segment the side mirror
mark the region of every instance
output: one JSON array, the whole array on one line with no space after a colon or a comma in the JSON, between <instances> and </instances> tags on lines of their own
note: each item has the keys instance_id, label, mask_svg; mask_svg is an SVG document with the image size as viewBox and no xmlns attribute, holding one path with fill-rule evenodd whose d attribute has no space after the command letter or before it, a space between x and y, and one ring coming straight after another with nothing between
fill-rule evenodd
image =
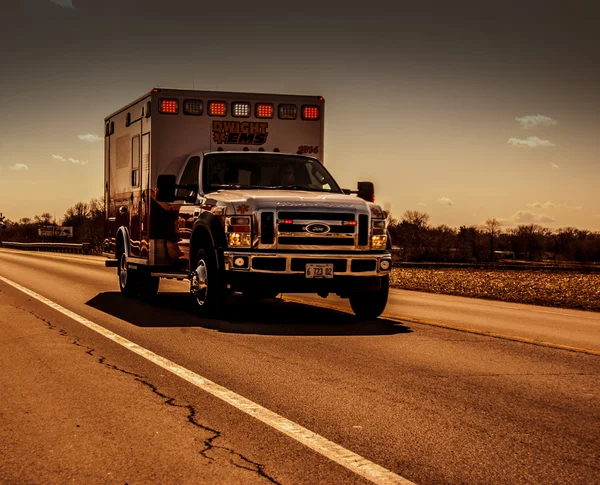
<instances>
[{"instance_id":1,"label":"side mirror","mask_svg":"<svg viewBox=\"0 0 600 485\"><path fill-rule=\"evenodd\" d=\"M157 201L162 202L171 202L175 201L176 177L175 175L167 174L158 175L157 182L156 197Z\"/></svg>"},{"instance_id":2,"label":"side mirror","mask_svg":"<svg viewBox=\"0 0 600 485\"><path fill-rule=\"evenodd\" d=\"M363 199L369 202L375 202L374 185L372 182L358 182L357 187L357 193L358 197Z\"/></svg>"}]
</instances>

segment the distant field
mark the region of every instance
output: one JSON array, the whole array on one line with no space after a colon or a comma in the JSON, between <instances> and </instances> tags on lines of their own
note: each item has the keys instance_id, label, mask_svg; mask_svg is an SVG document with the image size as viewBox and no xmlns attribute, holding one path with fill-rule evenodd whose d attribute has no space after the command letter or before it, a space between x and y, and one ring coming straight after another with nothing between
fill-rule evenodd
<instances>
[{"instance_id":1,"label":"distant field","mask_svg":"<svg viewBox=\"0 0 600 485\"><path fill-rule=\"evenodd\" d=\"M538 270L507 270L497 269L491 270L468 268L393 268L391 276L391 283L393 288L489 299L521 303L594 311L600 311L600 273L590 273Z\"/></svg>"}]
</instances>

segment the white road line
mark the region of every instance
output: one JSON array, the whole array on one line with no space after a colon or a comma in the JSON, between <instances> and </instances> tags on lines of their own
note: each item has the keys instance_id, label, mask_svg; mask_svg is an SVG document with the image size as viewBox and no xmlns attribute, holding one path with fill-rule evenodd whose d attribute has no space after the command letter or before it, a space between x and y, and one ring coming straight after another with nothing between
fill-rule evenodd
<instances>
[{"instance_id":1,"label":"white road line","mask_svg":"<svg viewBox=\"0 0 600 485\"><path fill-rule=\"evenodd\" d=\"M267 409L240 395L233 392L159 355L154 353L115 333L4 277L0 276L0 280L100 334L165 369L205 391L288 436L338 464L376 484L385 484L414 485L414 483L371 461Z\"/></svg>"}]
</instances>

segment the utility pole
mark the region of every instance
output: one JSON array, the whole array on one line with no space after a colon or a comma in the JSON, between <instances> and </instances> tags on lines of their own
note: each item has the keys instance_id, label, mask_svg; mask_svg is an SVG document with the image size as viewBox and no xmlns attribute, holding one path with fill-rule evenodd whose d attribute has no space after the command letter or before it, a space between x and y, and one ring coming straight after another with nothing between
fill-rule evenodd
<instances>
[{"instance_id":1,"label":"utility pole","mask_svg":"<svg viewBox=\"0 0 600 485\"><path fill-rule=\"evenodd\" d=\"M0 229L6 229L5 218L2 214L1 212L0 214Z\"/></svg>"}]
</instances>

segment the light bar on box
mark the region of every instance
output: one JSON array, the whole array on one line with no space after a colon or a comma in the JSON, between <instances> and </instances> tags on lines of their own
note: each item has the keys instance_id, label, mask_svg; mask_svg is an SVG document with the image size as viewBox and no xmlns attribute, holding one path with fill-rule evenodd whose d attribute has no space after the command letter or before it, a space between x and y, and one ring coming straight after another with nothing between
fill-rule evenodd
<instances>
[{"instance_id":1,"label":"light bar on box","mask_svg":"<svg viewBox=\"0 0 600 485\"><path fill-rule=\"evenodd\" d=\"M258 118L273 118L274 108L273 109L273 104L269 103L257 103L255 106L255 116Z\"/></svg>"},{"instance_id":2,"label":"light bar on box","mask_svg":"<svg viewBox=\"0 0 600 485\"><path fill-rule=\"evenodd\" d=\"M185 99L183 105L183 110L184 114L189 115L203 115L203 101L195 99Z\"/></svg>"},{"instance_id":3,"label":"light bar on box","mask_svg":"<svg viewBox=\"0 0 600 485\"><path fill-rule=\"evenodd\" d=\"M278 114L280 119L297 119L297 106L293 104L280 104L278 107Z\"/></svg>"},{"instance_id":4,"label":"light bar on box","mask_svg":"<svg viewBox=\"0 0 600 485\"><path fill-rule=\"evenodd\" d=\"M179 103L177 99L168 99L164 98L160 99L159 108L159 112L165 114L177 114L179 110Z\"/></svg>"},{"instance_id":5,"label":"light bar on box","mask_svg":"<svg viewBox=\"0 0 600 485\"><path fill-rule=\"evenodd\" d=\"M227 112L227 104L223 101L208 101L208 114L211 116L226 116Z\"/></svg>"},{"instance_id":6,"label":"light bar on box","mask_svg":"<svg viewBox=\"0 0 600 485\"><path fill-rule=\"evenodd\" d=\"M320 115L320 111L318 106L306 105L305 104L302 108L302 119L307 120L318 120Z\"/></svg>"},{"instance_id":7,"label":"light bar on box","mask_svg":"<svg viewBox=\"0 0 600 485\"><path fill-rule=\"evenodd\" d=\"M233 102L232 105L232 116L235 117L249 117L250 115L250 103L246 102Z\"/></svg>"}]
</instances>

